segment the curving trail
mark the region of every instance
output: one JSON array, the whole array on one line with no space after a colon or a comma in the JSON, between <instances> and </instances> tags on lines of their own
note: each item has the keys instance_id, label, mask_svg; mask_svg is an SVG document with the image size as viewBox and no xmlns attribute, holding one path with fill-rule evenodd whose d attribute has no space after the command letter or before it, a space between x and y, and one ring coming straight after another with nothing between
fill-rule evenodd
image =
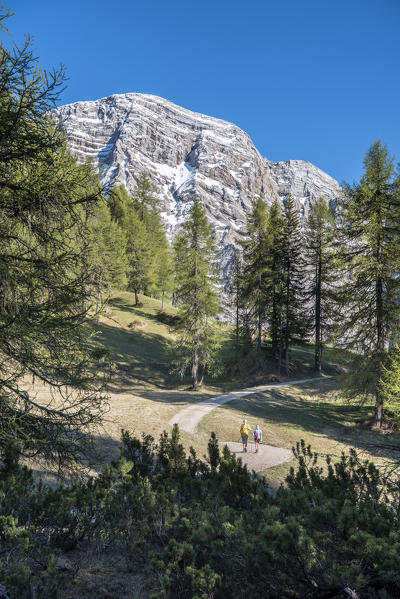
<instances>
[{"instance_id":1,"label":"curving trail","mask_svg":"<svg viewBox=\"0 0 400 599\"><path fill-rule=\"evenodd\" d=\"M181 430L194 434L199 423L206 414L219 406L239 398L279 387L287 387L324 379L328 377L315 377L310 378L244 389L240 391L230 393L218 396L201 401L182 410L170 420L170 424L178 424ZM254 453L254 446L251 442L251 434L248 447L248 453L243 453L242 443L230 442L220 442L221 447L227 445L231 452L252 470L259 472L264 471L271 467L291 461L293 457L292 451L282 448L261 444L258 452Z\"/></svg>"},{"instance_id":2,"label":"curving trail","mask_svg":"<svg viewBox=\"0 0 400 599\"><path fill-rule=\"evenodd\" d=\"M193 434L195 433L199 423L206 414L219 406L239 398L279 387L286 387L325 379L328 377L315 377L313 378L303 379L266 385L257 387L253 387L203 400L180 411L170 421L170 425L178 424L180 429Z\"/></svg>"}]
</instances>

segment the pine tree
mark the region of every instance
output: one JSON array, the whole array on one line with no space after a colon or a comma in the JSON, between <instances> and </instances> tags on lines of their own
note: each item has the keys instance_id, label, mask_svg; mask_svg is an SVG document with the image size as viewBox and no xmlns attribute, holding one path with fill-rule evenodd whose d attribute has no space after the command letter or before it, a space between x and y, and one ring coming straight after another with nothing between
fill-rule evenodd
<instances>
[{"instance_id":1,"label":"pine tree","mask_svg":"<svg viewBox=\"0 0 400 599\"><path fill-rule=\"evenodd\" d=\"M273 358L277 360L279 373L281 368L282 358L282 304L284 283L283 266L283 253L281 245L281 238L283 227L283 218L281 206L275 200L269 211L269 271L267 284L269 297L269 327L271 339L271 353Z\"/></svg>"},{"instance_id":2,"label":"pine tree","mask_svg":"<svg viewBox=\"0 0 400 599\"><path fill-rule=\"evenodd\" d=\"M97 358L86 322L94 312L96 300L91 291L98 286L98 274L87 258L90 251L88 221L87 216L103 194L97 177L89 165L79 165L66 146L65 136L48 114L57 102L64 80L63 71L46 73L40 69L28 39L23 47L0 48L0 391L0 450L14 442L23 454L39 456L59 466L82 457L82 449L89 439L91 426L100 420L104 403L100 373L95 369ZM52 401L43 402L25 388L27 375L46 384L53 397Z\"/></svg>"},{"instance_id":3,"label":"pine tree","mask_svg":"<svg viewBox=\"0 0 400 599\"><path fill-rule=\"evenodd\" d=\"M157 190L145 172L140 177L136 188L130 196L123 186L115 187L108 201L113 218L117 219L125 229L127 233L130 226L137 226L137 219L131 216L132 208L143 226L139 226L137 243L130 241L135 257L132 263L130 282L131 288L136 287L148 295L161 298L163 307L165 294L171 292L173 288L173 275L171 250L158 207ZM138 302L137 290L135 295Z\"/></svg>"},{"instance_id":4,"label":"pine tree","mask_svg":"<svg viewBox=\"0 0 400 599\"><path fill-rule=\"evenodd\" d=\"M346 269L342 298L343 311L342 344L358 354L347 380L347 391L353 395L374 395L376 403L376 424L381 427L383 419L383 394L379 384L389 344L397 332L400 322L400 279L398 275L400 268L400 179L395 175L394 159L390 157L386 146L377 140L371 146L364 159L364 174L359 184L345 186L346 196L339 205L339 213L341 220L341 242L345 249L343 253Z\"/></svg>"},{"instance_id":5,"label":"pine tree","mask_svg":"<svg viewBox=\"0 0 400 599\"><path fill-rule=\"evenodd\" d=\"M162 247L157 260L155 272L155 281L156 287L161 296L161 309L163 309L165 296L170 296L174 288L174 278L173 263L171 249L167 240L165 239L166 243L164 247Z\"/></svg>"},{"instance_id":6,"label":"pine tree","mask_svg":"<svg viewBox=\"0 0 400 599\"><path fill-rule=\"evenodd\" d=\"M380 393L383 399L385 407L385 420L392 422L397 429L400 424L400 346L396 346L391 349L388 359L382 367L381 377L378 384Z\"/></svg>"},{"instance_id":7,"label":"pine tree","mask_svg":"<svg viewBox=\"0 0 400 599\"><path fill-rule=\"evenodd\" d=\"M287 200L283 216L283 225L279 241L280 248L283 279L282 294L282 314L283 326L282 337L286 376L290 373L289 356L290 345L295 341L305 338L309 328L309 320L305 292L305 265L302 253L304 242L300 226L300 217L293 200L290 195Z\"/></svg>"},{"instance_id":8,"label":"pine tree","mask_svg":"<svg viewBox=\"0 0 400 599\"><path fill-rule=\"evenodd\" d=\"M229 292L232 299L231 301L231 305L233 309L234 316L235 336L235 349L237 354L240 346L241 313L243 306L242 307L243 300L242 296L243 294L242 290L243 278L243 266L241 256L238 250L235 248L231 266L231 275L230 279Z\"/></svg>"},{"instance_id":9,"label":"pine tree","mask_svg":"<svg viewBox=\"0 0 400 599\"><path fill-rule=\"evenodd\" d=\"M112 220L109 208L106 203L100 202L96 208L93 215L89 221L89 225L92 239L91 248L91 263L96 266L100 276L101 286L104 290L117 289L125 289L127 285L127 277L128 263L126 251L126 237L123 230L115 220Z\"/></svg>"},{"instance_id":10,"label":"pine tree","mask_svg":"<svg viewBox=\"0 0 400 599\"><path fill-rule=\"evenodd\" d=\"M243 249L243 284L242 289L243 299L248 307L256 329L257 347L257 354L260 367L264 370L265 364L262 353L263 328L265 321L268 301L267 288L267 282L270 268L269 251L270 244L267 207L263 199L259 197L253 206L252 212L248 217L245 233L245 240L241 242Z\"/></svg>"},{"instance_id":11,"label":"pine tree","mask_svg":"<svg viewBox=\"0 0 400 599\"><path fill-rule=\"evenodd\" d=\"M335 220L325 199L319 198L312 206L309 213L306 230L306 260L308 268L307 278L308 282L308 297L313 306L314 318L315 351L314 370L319 374L322 370L322 353L323 341L332 326L334 319L334 307L333 294L337 279L337 269L334 250L335 234Z\"/></svg>"},{"instance_id":12,"label":"pine tree","mask_svg":"<svg viewBox=\"0 0 400 599\"><path fill-rule=\"evenodd\" d=\"M139 293L144 292L149 283L149 276L151 265L151 254L148 236L145 225L132 205L129 209L126 218L127 253L128 263L128 289L134 291L135 297L135 304L139 305Z\"/></svg>"},{"instance_id":13,"label":"pine tree","mask_svg":"<svg viewBox=\"0 0 400 599\"><path fill-rule=\"evenodd\" d=\"M175 291L180 319L178 331L179 341L177 346L179 367L182 376L190 367L193 381L193 389L202 384L205 372L211 365L215 350L214 330L213 321L219 310L218 300L215 288L217 280L216 252L213 239L212 228L208 222L205 212L198 199L195 199L187 220L182 227L175 240L174 246L175 258Z\"/></svg>"},{"instance_id":14,"label":"pine tree","mask_svg":"<svg viewBox=\"0 0 400 599\"><path fill-rule=\"evenodd\" d=\"M162 297L162 304L163 302L165 293L170 292L173 287L173 272L171 256L171 249L166 234L165 227L163 223L158 209L153 207L150 212L145 211L145 219L143 222L147 232L149 252L149 267L148 282L146 292L149 296Z\"/></svg>"},{"instance_id":15,"label":"pine tree","mask_svg":"<svg viewBox=\"0 0 400 599\"><path fill-rule=\"evenodd\" d=\"M112 220L118 223L122 227L124 227L127 215L128 212L132 203L132 199L129 195L124 185L120 185L118 186L114 186L112 189L108 199L108 205L110 212Z\"/></svg>"},{"instance_id":16,"label":"pine tree","mask_svg":"<svg viewBox=\"0 0 400 599\"><path fill-rule=\"evenodd\" d=\"M157 190L147 173L142 173L137 181L137 185L132 194L133 203L141 220L145 222L150 214L157 209L158 201L156 196Z\"/></svg>"},{"instance_id":17,"label":"pine tree","mask_svg":"<svg viewBox=\"0 0 400 599\"><path fill-rule=\"evenodd\" d=\"M136 305L139 305L139 293L145 291L151 280L152 255L148 233L145 222L141 219L137 209L138 205L127 192L124 186L121 185L113 188L108 201L112 219L118 223L122 230L124 235L126 247L126 257L128 264L127 272L128 288L134 292Z\"/></svg>"}]
</instances>

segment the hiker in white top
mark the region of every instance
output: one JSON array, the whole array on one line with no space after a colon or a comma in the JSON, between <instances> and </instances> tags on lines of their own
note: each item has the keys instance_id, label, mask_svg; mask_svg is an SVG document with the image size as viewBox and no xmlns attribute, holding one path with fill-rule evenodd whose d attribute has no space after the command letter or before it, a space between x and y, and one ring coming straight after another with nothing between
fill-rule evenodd
<instances>
[{"instance_id":1,"label":"hiker in white top","mask_svg":"<svg viewBox=\"0 0 400 599\"><path fill-rule=\"evenodd\" d=\"M259 448L259 443L262 442L262 430L260 429L258 424L257 423L256 428L253 433L253 435L255 446L255 452L258 452Z\"/></svg>"}]
</instances>

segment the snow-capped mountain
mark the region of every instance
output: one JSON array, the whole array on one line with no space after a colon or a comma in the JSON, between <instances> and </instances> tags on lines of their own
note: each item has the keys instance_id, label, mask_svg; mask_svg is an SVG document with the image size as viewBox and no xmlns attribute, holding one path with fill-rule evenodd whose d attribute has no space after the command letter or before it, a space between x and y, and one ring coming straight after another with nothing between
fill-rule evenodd
<instances>
[{"instance_id":1,"label":"snow-capped mountain","mask_svg":"<svg viewBox=\"0 0 400 599\"><path fill-rule=\"evenodd\" d=\"M310 204L321 195L331 202L335 202L341 193L338 182L309 162L290 160L283 162L271 162L260 155L248 135L234 124L187 110L157 96L135 93L108 96L95 101L78 102L57 108L55 112L65 130L70 147L80 160L92 159L101 171L104 183L114 179L116 184L124 184L129 191L135 187L138 177L146 171L159 189L161 213L171 236L185 218L194 197L200 197L222 250L221 262L226 275L233 247L244 224L253 200L261 194L271 203L275 197L283 201L290 194L295 198L302 213L307 213Z\"/></svg>"}]
</instances>

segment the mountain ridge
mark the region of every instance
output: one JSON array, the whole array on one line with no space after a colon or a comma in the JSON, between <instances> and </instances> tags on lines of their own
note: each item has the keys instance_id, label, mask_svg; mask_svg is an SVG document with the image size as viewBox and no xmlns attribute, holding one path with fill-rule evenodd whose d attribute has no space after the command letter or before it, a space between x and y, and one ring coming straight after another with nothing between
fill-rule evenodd
<instances>
[{"instance_id":1,"label":"mountain ridge","mask_svg":"<svg viewBox=\"0 0 400 599\"><path fill-rule=\"evenodd\" d=\"M293 196L302 214L306 215L311 204L321 195L334 204L340 196L341 190L337 181L310 162L298 160L273 162L262 156L247 133L233 123L189 110L159 96L132 92L125 94L115 94L92 101L81 101L58 107L54 112L65 131L69 145L80 161L92 159L101 172L102 182L124 184L131 192L142 172L147 172L158 188L161 213L171 238L185 219L194 197L199 197L214 228L217 241L221 247L221 265L227 278L232 254L254 199L262 194L269 204L276 198L283 203L289 194Z\"/></svg>"}]
</instances>

